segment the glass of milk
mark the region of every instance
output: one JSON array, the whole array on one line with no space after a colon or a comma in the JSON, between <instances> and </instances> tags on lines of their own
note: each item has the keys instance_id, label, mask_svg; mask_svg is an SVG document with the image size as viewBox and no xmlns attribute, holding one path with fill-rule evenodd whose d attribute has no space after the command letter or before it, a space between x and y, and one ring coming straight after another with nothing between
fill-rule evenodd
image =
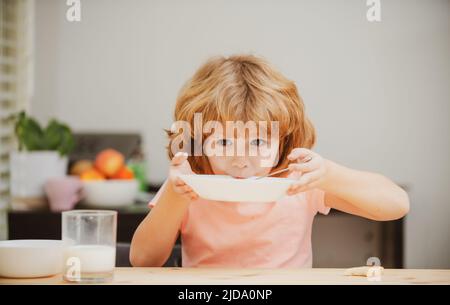
<instances>
[{"instance_id":1,"label":"glass of milk","mask_svg":"<svg viewBox=\"0 0 450 305\"><path fill-rule=\"evenodd\" d=\"M73 210L62 213L62 239L65 247L64 264L64 271L63 276L66 281L77 282L85 282L98 283L108 281L112 279L115 265L116 249L117 211L101 210Z\"/></svg>"}]
</instances>

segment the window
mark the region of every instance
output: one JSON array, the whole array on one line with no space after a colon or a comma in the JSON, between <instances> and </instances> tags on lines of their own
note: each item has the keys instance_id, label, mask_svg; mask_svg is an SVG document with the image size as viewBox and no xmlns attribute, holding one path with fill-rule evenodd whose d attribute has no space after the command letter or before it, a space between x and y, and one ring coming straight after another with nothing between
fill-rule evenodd
<instances>
[{"instance_id":1,"label":"window","mask_svg":"<svg viewBox=\"0 0 450 305\"><path fill-rule=\"evenodd\" d=\"M0 0L0 210L4 211L9 204L9 152L16 147L14 135L13 122L8 119L10 115L19 111L28 109L32 92L33 58L33 24L34 0ZM0 240L5 234L5 222L0 214Z\"/></svg>"}]
</instances>

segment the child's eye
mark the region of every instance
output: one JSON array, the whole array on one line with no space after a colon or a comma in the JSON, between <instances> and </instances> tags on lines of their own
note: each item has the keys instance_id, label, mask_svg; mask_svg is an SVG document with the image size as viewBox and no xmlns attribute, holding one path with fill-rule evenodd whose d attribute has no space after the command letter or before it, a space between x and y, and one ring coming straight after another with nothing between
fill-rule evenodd
<instances>
[{"instance_id":1,"label":"child's eye","mask_svg":"<svg viewBox=\"0 0 450 305\"><path fill-rule=\"evenodd\" d=\"M255 139L251 141L250 144L253 145L258 146L265 145L267 142L265 140L261 139Z\"/></svg>"},{"instance_id":2,"label":"child's eye","mask_svg":"<svg viewBox=\"0 0 450 305\"><path fill-rule=\"evenodd\" d=\"M224 146L228 146L232 145L232 141L228 139L219 139L221 140L217 140L216 143L219 145Z\"/></svg>"}]
</instances>

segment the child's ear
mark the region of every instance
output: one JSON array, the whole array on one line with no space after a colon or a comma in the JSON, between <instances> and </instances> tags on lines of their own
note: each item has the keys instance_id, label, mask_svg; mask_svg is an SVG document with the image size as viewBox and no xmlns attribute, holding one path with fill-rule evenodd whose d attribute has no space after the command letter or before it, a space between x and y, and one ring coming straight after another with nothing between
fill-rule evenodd
<instances>
[{"instance_id":1,"label":"child's ear","mask_svg":"<svg viewBox=\"0 0 450 305\"><path fill-rule=\"evenodd\" d=\"M166 133L169 140L169 142L167 146L166 145L167 153L170 161L171 160L174 156L173 152L171 150L171 143L174 136L174 133L169 129L164 129L164 130Z\"/></svg>"}]
</instances>

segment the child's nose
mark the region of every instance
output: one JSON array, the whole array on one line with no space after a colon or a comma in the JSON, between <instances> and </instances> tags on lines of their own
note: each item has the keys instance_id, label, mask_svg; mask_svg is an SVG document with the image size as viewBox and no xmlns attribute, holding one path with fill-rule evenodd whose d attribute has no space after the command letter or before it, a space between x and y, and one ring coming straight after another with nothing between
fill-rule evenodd
<instances>
[{"instance_id":1,"label":"child's nose","mask_svg":"<svg viewBox=\"0 0 450 305\"><path fill-rule=\"evenodd\" d=\"M240 157L238 157L233 159L232 166L236 167L240 169L247 167L247 163L245 159L246 158Z\"/></svg>"}]
</instances>

